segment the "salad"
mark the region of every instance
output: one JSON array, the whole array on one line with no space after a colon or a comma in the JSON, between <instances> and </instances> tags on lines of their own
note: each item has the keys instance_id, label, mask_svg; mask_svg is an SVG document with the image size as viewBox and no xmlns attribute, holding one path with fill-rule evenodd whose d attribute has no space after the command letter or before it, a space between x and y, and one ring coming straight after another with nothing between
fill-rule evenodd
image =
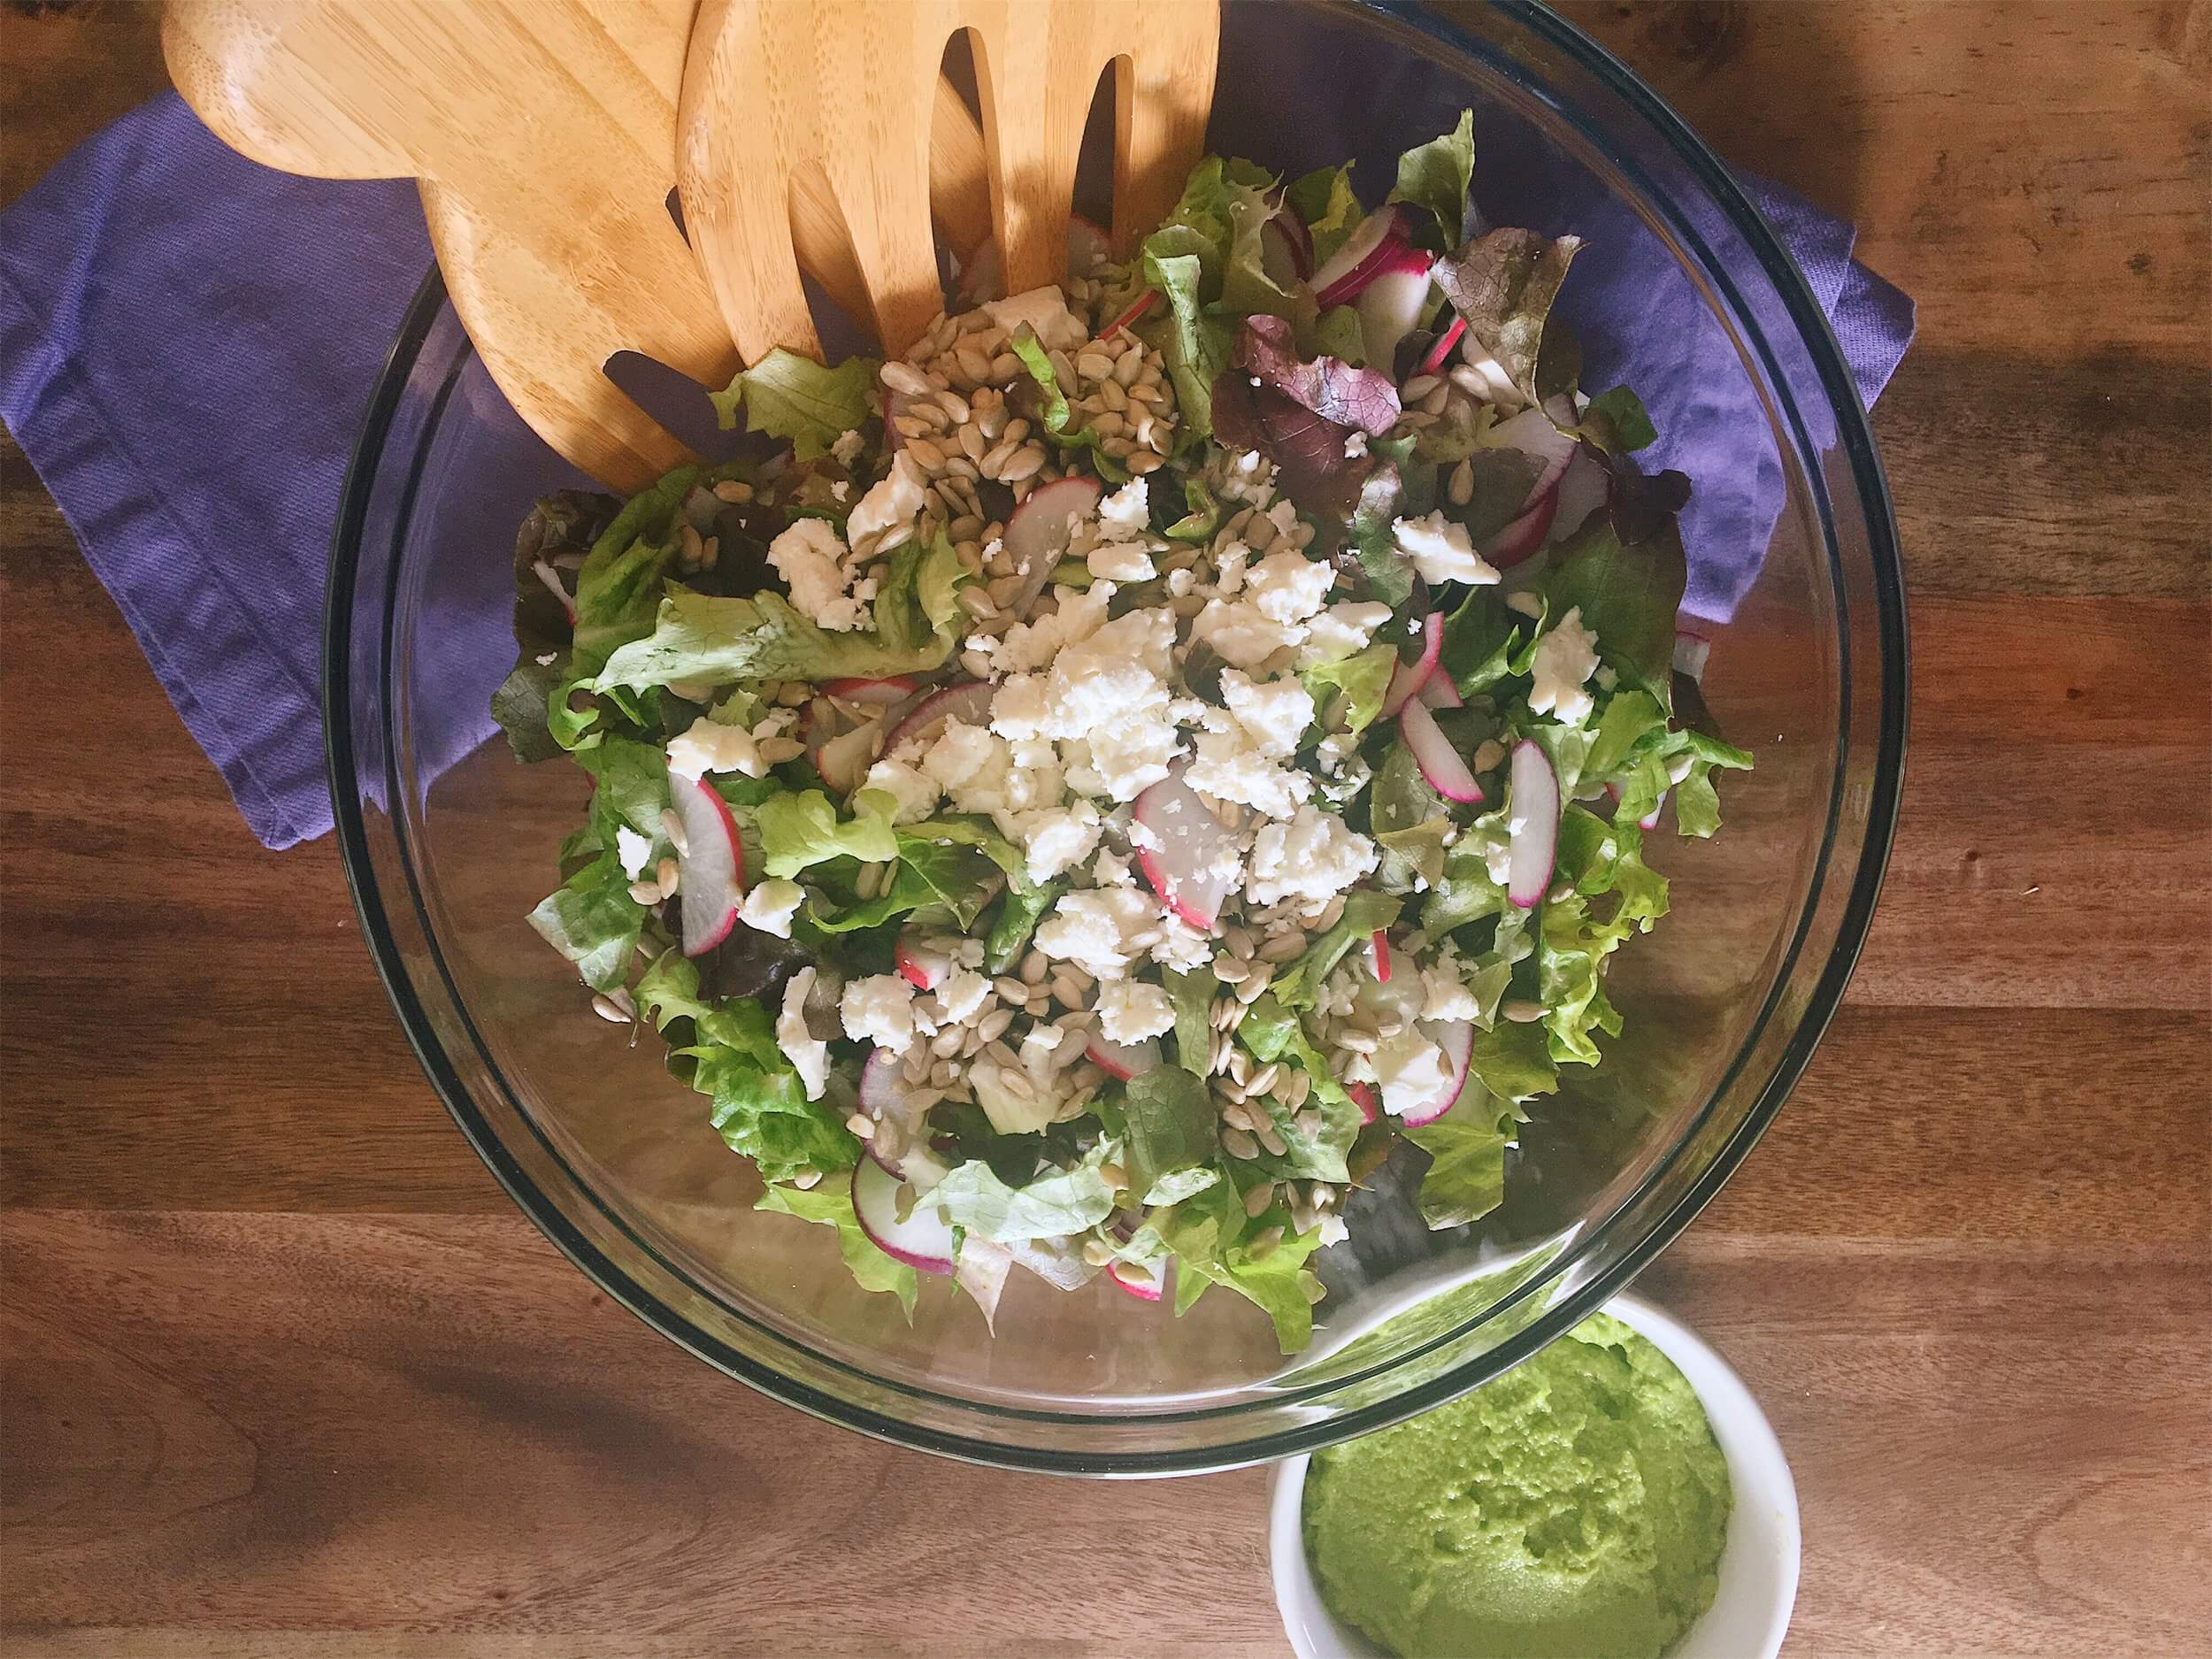
<instances>
[{"instance_id":1,"label":"salad","mask_svg":"<svg viewBox=\"0 0 2212 1659\"><path fill-rule=\"evenodd\" d=\"M588 812L559 849L561 884L529 917L613 1022L653 1027L729 1147L757 1165L764 1208L831 1228L857 1282L913 1307L921 1274L952 1276L990 1322L1014 1267L1074 1289L1098 1275L1179 1313L1217 1286L1256 1303L1287 1354L1310 1340L1317 1251L1345 1236L1347 1198L1403 1142L1429 1226L1461 1226L1498 1204L1527 1105L1621 1028L1604 987L1610 954L1665 913L1667 882L1644 861L1646 832L1714 833L1714 772L1751 762L1711 733L1695 694L1703 644L1677 632L1686 479L1635 465L1655 434L1632 391L1583 392L1572 337L1547 316L1579 242L1483 224L1470 201L1475 148L1469 118L1404 157L1384 204L1367 209L1347 165L1284 182L1244 160L1205 159L1173 212L1125 264L1078 221L1066 283L1004 298L963 295L901 360L823 365L775 351L716 397L741 457L673 472L628 502L572 492L541 503L518 537L518 664L494 704L522 759L565 757L592 779Z\"/></svg>"}]
</instances>

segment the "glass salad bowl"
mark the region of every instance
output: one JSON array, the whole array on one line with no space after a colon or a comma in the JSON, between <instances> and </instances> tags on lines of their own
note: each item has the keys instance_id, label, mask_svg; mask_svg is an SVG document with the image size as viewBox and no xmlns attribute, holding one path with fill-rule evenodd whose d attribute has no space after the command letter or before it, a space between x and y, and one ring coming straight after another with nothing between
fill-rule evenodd
<instances>
[{"instance_id":1,"label":"glass salad bowl","mask_svg":"<svg viewBox=\"0 0 2212 1659\"><path fill-rule=\"evenodd\" d=\"M339 834L368 939L411 1041L463 1131L522 1208L603 1288L692 1353L779 1399L891 1440L1006 1466L1110 1476L1193 1471L1296 1454L1391 1422L1483 1382L1570 1327L1621 1288L1711 1197L1772 1119L1836 1006L1872 913L1899 798L1906 718L1903 601L1893 519L1862 403L1813 294L1720 162L1625 68L1540 7L1502 4L1448 24L1421 13L1340 4L1228 5L1211 148L1293 175L1355 155L1365 179L1388 178L1394 157L1477 111L1477 204L1489 219L1590 240L1560 304L1584 342L1586 385L1694 380L1686 416L1650 458L1692 472L1690 609L1711 642L1703 696L1724 734L1757 755L1756 771L1727 780L1724 828L1709 842L1654 836L1650 860L1673 881L1671 916L1618 955L1608 987L1626 1024L1598 1068L1567 1068L1558 1094L1534 1101L1498 1208L1474 1225L1428 1232L1410 1197L1421 1155L1403 1146L1346 1208L1351 1237L1315 1258L1326 1289L1310 1348L1286 1358L1260 1310L1225 1293L1177 1317L1099 1279L1072 1294L1016 1273L989 1335L975 1304L932 1279L913 1314L855 1286L828 1232L755 1209L757 1180L710 1127L702 1099L662 1070L660 1044L593 1018L588 992L524 919L555 881L555 847L580 817L587 779L572 766L517 764L485 713L513 657L510 546L536 496L582 483L530 434L491 385L433 273L413 306L373 398L341 511L328 603L325 695Z\"/></svg>"}]
</instances>

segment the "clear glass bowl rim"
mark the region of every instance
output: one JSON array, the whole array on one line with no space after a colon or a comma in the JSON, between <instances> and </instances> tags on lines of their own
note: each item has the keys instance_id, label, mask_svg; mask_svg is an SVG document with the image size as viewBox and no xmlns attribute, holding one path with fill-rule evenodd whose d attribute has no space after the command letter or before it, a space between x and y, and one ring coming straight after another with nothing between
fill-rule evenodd
<instances>
[{"instance_id":1,"label":"clear glass bowl rim","mask_svg":"<svg viewBox=\"0 0 2212 1659\"><path fill-rule=\"evenodd\" d=\"M337 842L365 940L417 1058L462 1133L511 1199L555 1246L607 1294L680 1347L774 1399L887 1441L975 1463L1048 1472L1119 1478L1194 1473L1277 1460L1377 1430L1448 1401L1546 1346L1625 1287L1704 1208L1756 1143L1794 1086L1839 1006L1872 918L1893 841L1904 773L1909 692L1905 596L1893 507L1866 411L1831 325L1794 261L1715 151L1624 63L1535 0L1489 0L1489 10L1539 37L1618 96L1672 150L1753 250L1798 330L1837 423L1836 438L1864 515L1875 596L1880 703L1865 834L1835 941L1794 1029L1749 1111L1709 1166L1645 1235L1528 1325L1466 1363L1370 1405L1338 1409L1319 1421L1204 1448L1094 1454L990 1440L922 1425L833 1395L717 1341L660 1302L581 1233L506 1151L445 1053L386 918L373 865L350 724L352 618L365 523L384 442L426 342L448 300L434 263L419 286L373 390L349 465L334 531L323 636L323 717ZM1505 73L1572 127L1586 124L1459 27L1408 0L1344 0L1355 9L1379 13ZM1532 1294L1584 1256L1605 1233L1601 1227L1475 1324ZM1693 242L1699 242L1658 196L1645 198ZM1435 1338L1394 1364L1463 1336L1463 1328ZM981 1416L1030 1415L962 1402ZM1732 288L1716 273L1738 320Z\"/></svg>"}]
</instances>

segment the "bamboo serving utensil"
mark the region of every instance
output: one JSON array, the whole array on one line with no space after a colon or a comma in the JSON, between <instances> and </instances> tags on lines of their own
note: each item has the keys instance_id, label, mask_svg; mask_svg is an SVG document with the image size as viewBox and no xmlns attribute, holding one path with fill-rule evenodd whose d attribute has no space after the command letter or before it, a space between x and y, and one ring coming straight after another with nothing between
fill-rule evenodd
<instances>
[{"instance_id":1,"label":"bamboo serving utensil","mask_svg":"<svg viewBox=\"0 0 2212 1659\"><path fill-rule=\"evenodd\" d=\"M711 387L777 345L819 355L799 271L897 350L939 310L933 228L964 250L997 234L1012 292L1061 276L1077 147L1102 67L1117 65L1116 239L1160 217L1198 152L1212 84L1217 14L1214 0L530 0L518 7L448 0L170 0L162 34L172 79L198 115L231 146L272 167L317 177L418 179L434 250L458 316L508 402L556 451L612 488L631 492L692 456L605 375L616 352L638 351ZM967 30L977 65L983 127L939 71L954 31ZM689 248L668 206L680 176Z\"/></svg>"}]
</instances>

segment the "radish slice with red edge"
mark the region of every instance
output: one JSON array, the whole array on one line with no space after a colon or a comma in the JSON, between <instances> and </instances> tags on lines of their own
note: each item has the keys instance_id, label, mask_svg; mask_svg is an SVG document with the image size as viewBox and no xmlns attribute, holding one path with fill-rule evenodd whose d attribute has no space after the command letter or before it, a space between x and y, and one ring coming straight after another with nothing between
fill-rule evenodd
<instances>
[{"instance_id":1,"label":"radish slice with red edge","mask_svg":"<svg viewBox=\"0 0 2212 1659\"><path fill-rule=\"evenodd\" d=\"M1700 683L1709 657L1712 641L1696 633L1685 629L1677 633L1673 657L1674 670Z\"/></svg>"},{"instance_id":2,"label":"radish slice with red edge","mask_svg":"<svg viewBox=\"0 0 2212 1659\"><path fill-rule=\"evenodd\" d=\"M1178 772L1141 793L1135 804L1134 820L1146 830L1153 845L1137 847L1140 867L1156 894L1181 920L1199 930L1210 933L1237 872L1238 853L1235 837L1224 828Z\"/></svg>"},{"instance_id":3,"label":"radish slice with red edge","mask_svg":"<svg viewBox=\"0 0 2212 1659\"><path fill-rule=\"evenodd\" d=\"M1457 709L1464 707L1464 703L1448 674L1441 670L1440 664L1439 670L1432 673L1423 684L1417 695L1419 701L1431 709Z\"/></svg>"},{"instance_id":4,"label":"radish slice with red edge","mask_svg":"<svg viewBox=\"0 0 2212 1659\"><path fill-rule=\"evenodd\" d=\"M1392 976L1392 955L1385 930L1376 928L1371 937L1371 949L1373 976L1379 984L1388 983Z\"/></svg>"},{"instance_id":5,"label":"radish slice with red edge","mask_svg":"<svg viewBox=\"0 0 2212 1659\"><path fill-rule=\"evenodd\" d=\"M1408 701L1419 692L1435 670L1440 652L1444 618L1441 612L1432 612L1424 620L1423 648L1420 656L1410 663L1402 660L1394 670L1381 708L1383 718L1398 715Z\"/></svg>"},{"instance_id":6,"label":"radish slice with red edge","mask_svg":"<svg viewBox=\"0 0 2212 1659\"><path fill-rule=\"evenodd\" d=\"M1445 361L1465 331L1466 324L1463 317L1455 316L1448 326L1423 358L1417 372L1419 376L1436 376L1442 373Z\"/></svg>"},{"instance_id":7,"label":"radish slice with red edge","mask_svg":"<svg viewBox=\"0 0 2212 1659\"><path fill-rule=\"evenodd\" d=\"M1116 1078L1125 1081L1158 1068L1162 1062L1161 1048L1156 1040L1147 1039L1136 1044L1119 1043L1094 1033L1086 1048L1086 1056Z\"/></svg>"},{"instance_id":8,"label":"radish slice with red edge","mask_svg":"<svg viewBox=\"0 0 2212 1659\"><path fill-rule=\"evenodd\" d=\"M1311 282L1318 306L1325 310L1353 300L1385 271L1394 268L1409 251L1417 253L1397 206L1388 205L1371 213L1356 227L1341 247L1314 273Z\"/></svg>"},{"instance_id":9,"label":"radish slice with red edge","mask_svg":"<svg viewBox=\"0 0 2212 1659\"><path fill-rule=\"evenodd\" d=\"M1015 617L1025 617L1061 558L1068 552L1076 524L1096 512L1102 488L1096 479L1078 475L1050 482L1033 491L1009 517L1002 540L1002 549L1024 580L1002 609Z\"/></svg>"},{"instance_id":10,"label":"radish slice with red edge","mask_svg":"<svg viewBox=\"0 0 2212 1659\"><path fill-rule=\"evenodd\" d=\"M1521 450L1538 466L1538 473L1523 498L1520 511L1525 514L1558 484L1578 450L1578 440L1560 432L1544 411L1528 408L1503 420L1494 429L1489 440L1493 446L1509 446Z\"/></svg>"},{"instance_id":11,"label":"radish slice with red edge","mask_svg":"<svg viewBox=\"0 0 2212 1659\"><path fill-rule=\"evenodd\" d=\"M956 719L969 726L987 726L994 687L986 681L964 681L931 695L893 725L885 740L882 752L887 755L910 741L929 736L949 721Z\"/></svg>"},{"instance_id":12,"label":"radish slice with red edge","mask_svg":"<svg viewBox=\"0 0 2212 1659\"><path fill-rule=\"evenodd\" d=\"M1386 374L1392 373L1400 344L1416 326L1427 302L1432 262L1430 255L1409 248L1390 267L1376 274L1352 303L1361 322L1363 348L1368 362Z\"/></svg>"},{"instance_id":13,"label":"radish slice with red edge","mask_svg":"<svg viewBox=\"0 0 2212 1659\"><path fill-rule=\"evenodd\" d=\"M1164 1281L1157 1268L1118 1261L1109 1265L1106 1272L1118 1289L1141 1301L1156 1303L1163 1299Z\"/></svg>"},{"instance_id":14,"label":"radish slice with red edge","mask_svg":"<svg viewBox=\"0 0 2212 1659\"><path fill-rule=\"evenodd\" d=\"M940 1204L932 1202L872 1158L863 1158L856 1164L852 1179L852 1196L856 1217L864 1233L884 1254L920 1271L948 1276L954 1271L955 1243L952 1228ZM902 1218L900 1213L902 1198L910 1207Z\"/></svg>"},{"instance_id":15,"label":"radish slice with red edge","mask_svg":"<svg viewBox=\"0 0 2212 1659\"><path fill-rule=\"evenodd\" d=\"M1401 1126L1412 1129L1432 1123L1447 1114L1463 1091L1470 1071L1475 1027L1471 1022L1456 1021L1425 1021L1423 1027L1440 1046L1451 1068L1451 1078L1429 1099L1399 1115Z\"/></svg>"},{"instance_id":16,"label":"radish slice with red edge","mask_svg":"<svg viewBox=\"0 0 2212 1659\"><path fill-rule=\"evenodd\" d=\"M918 989L925 992L936 990L950 972L951 960L949 953L941 949L925 944L917 935L903 932L895 944L894 961L898 974Z\"/></svg>"},{"instance_id":17,"label":"radish slice with red edge","mask_svg":"<svg viewBox=\"0 0 2212 1659\"><path fill-rule=\"evenodd\" d=\"M1400 731L1425 781L1446 799L1461 803L1480 803L1485 796L1471 769L1437 726L1428 707L1417 698L1406 703L1399 715Z\"/></svg>"},{"instance_id":18,"label":"radish slice with red edge","mask_svg":"<svg viewBox=\"0 0 2212 1659\"><path fill-rule=\"evenodd\" d=\"M1535 909L1549 888L1554 870L1561 810L1560 789L1556 771L1542 746L1531 738L1516 744L1511 756L1508 803L1510 826L1508 890L1512 904L1520 909Z\"/></svg>"},{"instance_id":19,"label":"radish slice with red edge","mask_svg":"<svg viewBox=\"0 0 2212 1659\"><path fill-rule=\"evenodd\" d=\"M678 855L682 951L687 957L698 957L724 941L735 926L744 888L744 862L737 826L726 803L712 787L672 772L669 775L671 802L685 835L685 850Z\"/></svg>"},{"instance_id":20,"label":"radish slice with red edge","mask_svg":"<svg viewBox=\"0 0 2212 1659\"><path fill-rule=\"evenodd\" d=\"M1374 1123L1380 1110L1374 1087L1363 1081L1354 1081L1345 1084L1346 1093L1359 1110L1363 1125Z\"/></svg>"},{"instance_id":21,"label":"radish slice with red edge","mask_svg":"<svg viewBox=\"0 0 2212 1659\"><path fill-rule=\"evenodd\" d=\"M1538 550L1555 521L1561 490L1555 485L1524 513L1480 545L1477 553L1494 568L1502 571L1517 566Z\"/></svg>"},{"instance_id":22,"label":"radish slice with red edge","mask_svg":"<svg viewBox=\"0 0 2212 1659\"><path fill-rule=\"evenodd\" d=\"M841 679L824 682L819 688L826 695L863 706L888 707L911 695L918 688L918 682L903 675L880 679Z\"/></svg>"}]
</instances>

